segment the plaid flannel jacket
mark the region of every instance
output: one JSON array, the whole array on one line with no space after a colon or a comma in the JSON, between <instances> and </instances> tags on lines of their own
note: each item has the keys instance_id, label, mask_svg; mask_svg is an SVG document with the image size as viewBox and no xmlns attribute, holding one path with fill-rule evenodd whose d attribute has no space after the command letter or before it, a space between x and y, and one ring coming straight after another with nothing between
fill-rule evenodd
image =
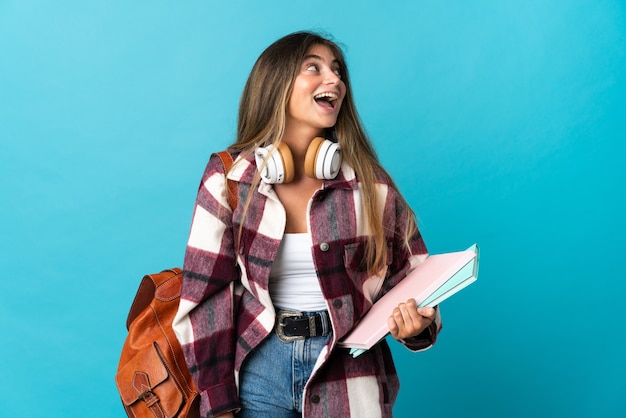
<instances>
[{"instance_id":1,"label":"plaid flannel jacket","mask_svg":"<svg viewBox=\"0 0 626 418\"><path fill-rule=\"evenodd\" d=\"M243 209L256 170L255 159L238 157L228 177L238 182L239 206L233 210L227 204L225 172L217 156L212 156L207 165L198 192L184 261L183 286L179 309L173 327L184 351L187 364L201 393L201 416L209 417L240 408L237 392L238 371L246 356L274 329L275 313L268 289L269 273L284 233L286 218L285 211L271 185L261 182L254 192L244 218ZM325 182L309 203L307 220L313 243L312 251L316 270L332 322L333 336L320 355L303 397L303 417L389 417L399 389L399 383L388 345L384 340L356 359L350 356L348 350L335 347L337 341L348 332L378 298L405 277L408 271L427 258L426 248L419 232L410 240L412 256L404 247L404 209L396 191L381 172L377 186L384 215L388 246L387 267L380 276L370 276L361 267L365 237L368 233L361 205L362 191L353 169L344 163L338 176ZM434 343L441 326L438 309L435 322L421 335L403 343L413 351L425 350Z\"/></svg>"}]
</instances>

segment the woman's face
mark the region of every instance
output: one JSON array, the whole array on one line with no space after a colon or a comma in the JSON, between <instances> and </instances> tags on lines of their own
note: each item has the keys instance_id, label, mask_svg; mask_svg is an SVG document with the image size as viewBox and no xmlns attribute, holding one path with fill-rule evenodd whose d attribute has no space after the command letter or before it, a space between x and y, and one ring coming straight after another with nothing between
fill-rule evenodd
<instances>
[{"instance_id":1,"label":"woman's face","mask_svg":"<svg viewBox=\"0 0 626 418\"><path fill-rule=\"evenodd\" d=\"M287 128L294 128L299 127L306 128L311 128L322 131L335 125L347 89L341 78L340 65L330 48L324 45L316 44L309 49L301 64L300 71L294 81L293 89L287 107Z\"/></svg>"}]
</instances>

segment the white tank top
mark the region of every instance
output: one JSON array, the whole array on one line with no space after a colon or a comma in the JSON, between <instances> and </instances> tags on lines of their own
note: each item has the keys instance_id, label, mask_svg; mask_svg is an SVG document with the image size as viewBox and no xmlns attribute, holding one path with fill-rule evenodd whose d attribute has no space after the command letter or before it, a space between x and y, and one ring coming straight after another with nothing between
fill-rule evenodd
<instances>
[{"instance_id":1,"label":"white tank top","mask_svg":"<svg viewBox=\"0 0 626 418\"><path fill-rule=\"evenodd\" d=\"M285 234L271 268L269 282L269 290L273 303L277 308L302 311L316 311L328 309L326 305L315 269L312 253L312 240L310 234L306 233Z\"/></svg>"}]
</instances>

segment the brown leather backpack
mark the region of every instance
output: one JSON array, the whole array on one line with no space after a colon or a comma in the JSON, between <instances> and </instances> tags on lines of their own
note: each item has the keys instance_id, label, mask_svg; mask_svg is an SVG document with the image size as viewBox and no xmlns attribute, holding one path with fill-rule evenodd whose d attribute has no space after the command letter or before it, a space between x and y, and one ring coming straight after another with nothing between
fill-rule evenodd
<instances>
[{"instance_id":1,"label":"brown leather backpack","mask_svg":"<svg viewBox=\"0 0 626 418\"><path fill-rule=\"evenodd\" d=\"M121 353L116 381L123 405L128 416L133 418L154 417L158 418L173 417L199 417L199 394L185 362L182 350L171 326L178 307L182 282L182 271L177 267L163 272L144 276L130 310L127 321L128 334Z\"/></svg>"},{"instance_id":2,"label":"brown leather backpack","mask_svg":"<svg viewBox=\"0 0 626 418\"><path fill-rule=\"evenodd\" d=\"M199 417L199 393L185 362L183 352L172 328L172 323L178 309L182 285L182 272L178 267L157 273L144 276L131 306L126 323L128 334L123 347L115 380L121 400L128 417L135 418L168 418L172 417L189 418ZM237 206L236 183L228 180L228 203L234 208ZM232 158L228 152L224 151L218 154L227 172L232 164Z\"/></svg>"}]
</instances>

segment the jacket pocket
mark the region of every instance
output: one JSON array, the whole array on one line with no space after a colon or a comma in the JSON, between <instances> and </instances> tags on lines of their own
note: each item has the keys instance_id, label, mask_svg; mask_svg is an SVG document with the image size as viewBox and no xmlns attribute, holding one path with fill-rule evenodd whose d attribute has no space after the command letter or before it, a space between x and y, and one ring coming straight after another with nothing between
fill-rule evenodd
<instances>
[{"instance_id":1,"label":"jacket pocket","mask_svg":"<svg viewBox=\"0 0 626 418\"><path fill-rule=\"evenodd\" d=\"M364 260L365 252L365 241L349 243L344 245L344 266L348 277L351 281L353 285L365 298L370 304L377 299L384 281L389 266L393 260L393 253L391 245L387 245L386 250L387 250L386 265L383 271L376 275L368 273Z\"/></svg>"}]
</instances>

